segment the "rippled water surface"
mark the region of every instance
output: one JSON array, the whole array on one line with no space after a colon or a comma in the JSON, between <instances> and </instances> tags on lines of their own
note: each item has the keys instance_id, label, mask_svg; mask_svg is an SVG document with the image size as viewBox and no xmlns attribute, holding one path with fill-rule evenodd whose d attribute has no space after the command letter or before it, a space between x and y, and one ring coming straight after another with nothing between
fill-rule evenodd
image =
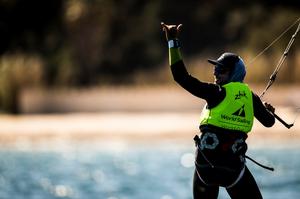
<instances>
[{"instance_id":1,"label":"rippled water surface","mask_svg":"<svg viewBox=\"0 0 300 199\"><path fill-rule=\"evenodd\" d=\"M98 199L192 199L193 146L170 143L167 144L148 144L144 146L140 144L131 144L124 147L93 147L89 145L69 147L69 149L39 150L0 149L0 199L40 199L63 198ZM253 173L262 191L265 199L300 198L300 175L299 171L300 165L300 148L283 148L277 149L267 148L249 149L248 155L265 164L275 167L275 171L271 172L263 169L248 161L248 166ZM228 198L227 192L221 189L219 198Z\"/></svg>"}]
</instances>

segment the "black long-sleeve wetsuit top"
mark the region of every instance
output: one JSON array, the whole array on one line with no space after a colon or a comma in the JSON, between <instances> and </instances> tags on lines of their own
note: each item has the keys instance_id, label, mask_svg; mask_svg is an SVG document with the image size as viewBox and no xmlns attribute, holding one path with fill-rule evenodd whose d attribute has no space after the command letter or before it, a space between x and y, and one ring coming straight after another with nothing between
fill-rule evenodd
<instances>
[{"instance_id":1,"label":"black long-sleeve wetsuit top","mask_svg":"<svg viewBox=\"0 0 300 199\"><path fill-rule=\"evenodd\" d=\"M203 82L195 78L188 73L185 66L182 60L171 65L171 69L173 76L174 80L179 84L186 90L195 96L206 100L208 108L212 108L216 106L225 98L226 94L225 88L222 87L216 84L212 83ZM252 92L253 98L253 103L254 115L256 119L266 127L271 127L275 123L275 119L273 115L267 110L260 99L256 94Z\"/></svg>"}]
</instances>

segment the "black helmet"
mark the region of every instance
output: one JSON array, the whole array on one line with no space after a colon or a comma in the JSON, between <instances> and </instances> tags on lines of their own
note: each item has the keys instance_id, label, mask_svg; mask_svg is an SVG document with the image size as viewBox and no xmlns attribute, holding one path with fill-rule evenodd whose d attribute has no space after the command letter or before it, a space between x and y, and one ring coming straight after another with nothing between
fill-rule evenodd
<instances>
[{"instance_id":1,"label":"black helmet","mask_svg":"<svg viewBox=\"0 0 300 199\"><path fill-rule=\"evenodd\" d=\"M217 60L208 59L208 62L214 65L218 65L221 68L225 67L223 68L229 69L230 73L230 77L229 81L236 82L243 82L244 78L246 74L246 68L244 63L242 59L237 55L233 53L225 52L227 53L223 53Z\"/></svg>"},{"instance_id":2,"label":"black helmet","mask_svg":"<svg viewBox=\"0 0 300 199\"><path fill-rule=\"evenodd\" d=\"M208 62L214 65L218 65L228 68L231 72L234 68L236 63L240 60L239 56L233 53L225 52L227 53L223 53L217 60L208 59Z\"/></svg>"}]
</instances>

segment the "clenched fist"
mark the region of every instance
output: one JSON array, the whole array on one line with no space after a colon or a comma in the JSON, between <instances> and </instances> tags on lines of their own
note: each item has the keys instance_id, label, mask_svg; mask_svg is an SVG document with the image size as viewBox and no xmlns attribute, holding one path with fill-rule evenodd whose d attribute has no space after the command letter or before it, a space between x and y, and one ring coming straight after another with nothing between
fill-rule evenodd
<instances>
[{"instance_id":1,"label":"clenched fist","mask_svg":"<svg viewBox=\"0 0 300 199\"><path fill-rule=\"evenodd\" d=\"M271 104L264 102L264 104L267 110L268 110L273 113L275 112L275 109Z\"/></svg>"}]
</instances>

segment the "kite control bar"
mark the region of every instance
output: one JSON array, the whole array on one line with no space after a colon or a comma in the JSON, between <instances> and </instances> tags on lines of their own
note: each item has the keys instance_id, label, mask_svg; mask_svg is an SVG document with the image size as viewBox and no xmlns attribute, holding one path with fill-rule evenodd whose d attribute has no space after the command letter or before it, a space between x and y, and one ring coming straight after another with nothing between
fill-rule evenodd
<instances>
[{"instance_id":1,"label":"kite control bar","mask_svg":"<svg viewBox=\"0 0 300 199\"><path fill-rule=\"evenodd\" d=\"M275 118L280 122L287 128L290 129L293 125L294 127L294 123L290 124L286 123L284 120L274 113L272 113Z\"/></svg>"}]
</instances>

